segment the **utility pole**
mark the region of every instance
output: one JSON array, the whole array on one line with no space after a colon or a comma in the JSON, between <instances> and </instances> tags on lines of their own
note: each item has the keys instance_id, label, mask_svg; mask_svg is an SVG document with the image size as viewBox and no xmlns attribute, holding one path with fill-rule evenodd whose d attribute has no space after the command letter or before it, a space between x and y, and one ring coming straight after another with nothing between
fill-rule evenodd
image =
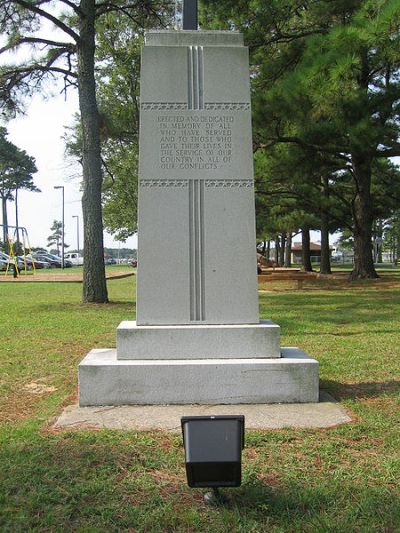
<instances>
[{"instance_id":1,"label":"utility pole","mask_svg":"<svg viewBox=\"0 0 400 533\"><path fill-rule=\"evenodd\" d=\"M79 238L79 216L77 215L73 215L72 218L75 218L77 222L77 250L78 254L80 253Z\"/></svg>"},{"instance_id":2,"label":"utility pole","mask_svg":"<svg viewBox=\"0 0 400 533\"><path fill-rule=\"evenodd\" d=\"M65 234L64 213L65 207L64 190L64 186L54 186L54 189L61 189L62 191L62 243L61 248L62 246L61 261L61 266L63 270L64 268L64 244L65 240L64 238Z\"/></svg>"}]
</instances>

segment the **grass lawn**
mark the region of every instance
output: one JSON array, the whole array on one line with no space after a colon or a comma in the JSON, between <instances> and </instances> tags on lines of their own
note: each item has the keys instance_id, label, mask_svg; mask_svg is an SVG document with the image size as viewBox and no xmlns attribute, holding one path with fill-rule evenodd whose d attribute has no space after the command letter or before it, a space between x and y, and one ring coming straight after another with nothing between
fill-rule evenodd
<instances>
[{"instance_id":1,"label":"grass lawn","mask_svg":"<svg viewBox=\"0 0 400 533\"><path fill-rule=\"evenodd\" d=\"M283 346L297 345L320 360L321 385L337 398L352 414L353 423L326 430L247 431L243 462L243 485L230 491L231 504L215 510L204 505L201 491L186 487L181 437L160 432L84 431L53 432L50 422L67 405L76 401L78 363L91 348L115 346L115 328L122 319L134 319L135 277L109 281L110 305L81 305L81 284L45 283L0 283L0 531L159 532L319 532L351 533L356 532L400 533L400 372L399 357L400 279L352 284L317 284L302 291L276 290L260 292L261 317L272 319L281 325Z\"/></svg>"}]
</instances>

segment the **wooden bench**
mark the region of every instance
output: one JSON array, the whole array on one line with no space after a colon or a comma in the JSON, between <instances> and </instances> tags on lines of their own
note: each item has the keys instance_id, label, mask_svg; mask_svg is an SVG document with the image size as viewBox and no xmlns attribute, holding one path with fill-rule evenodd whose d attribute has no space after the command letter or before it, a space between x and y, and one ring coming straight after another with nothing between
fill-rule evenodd
<instances>
[{"instance_id":1,"label":"wooden bench","mask_svg":"<svg viewBox=\"0 0 400 533\"><path fill-rule=\"evenodd\" d=\"M292 272L286 271L288 272L272 272L265 274L258 274L258 283L263 283L275 281L297 281L297 289L301 290L303 288L303 284L304 280L310 279L314 277L313 275L305 272Z\"/></svg>"}]
</instances>

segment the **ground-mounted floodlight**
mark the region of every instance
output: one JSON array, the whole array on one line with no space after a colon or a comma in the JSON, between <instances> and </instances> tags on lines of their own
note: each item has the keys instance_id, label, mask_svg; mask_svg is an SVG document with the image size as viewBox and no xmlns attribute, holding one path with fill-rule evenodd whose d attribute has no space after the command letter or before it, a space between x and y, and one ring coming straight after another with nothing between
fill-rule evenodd
<instances>
[{"instance_id":1,"label":"ground-mounted floodlight","mask_svg":"<svg viewBox=\"0 0 400 533\"><path fill-rule=\"evenodd\" d=\"M218 416L185 416L181 418L185 456L185 461L188 485L194 488L212 488L214 493L205 495L205 501L216 503L222 499L218 492L218 487L236 487L241 485L241 453L244 446L244 423L245 419L243 415L222 415Z\"/></svg>"}]
</instances>

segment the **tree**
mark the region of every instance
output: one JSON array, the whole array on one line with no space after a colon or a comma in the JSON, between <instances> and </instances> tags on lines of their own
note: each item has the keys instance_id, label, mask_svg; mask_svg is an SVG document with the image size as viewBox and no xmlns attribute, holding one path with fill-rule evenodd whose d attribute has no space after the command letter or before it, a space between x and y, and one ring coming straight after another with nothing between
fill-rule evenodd
<instances>
[{"instance_id":1,"label":"tree","mask_svg":"<svg viewBox=\"0 0 400 533\"><path fill-rule=\"evenodd\" d=\"M94 0L60 0L64 13L52 11L50 0L0 0L0 32L8 35L8 42L0 51L2 53L28 46L33 47L38 52L26 62L0 68L0 102L4 110L13 114L21 108L21 99L44 87L44 82L55 77L61 77L64 81L64 91L71 87L78 87L80 116L82 132L82 161L83 185L82 206L84 226L83 302L108 302L104 263L102 210L101 201L103 174L100 141L101 120L97 103L94 69L95 65L95 53L96 23L116 12L134 21L138 17L143 20L149 15L157 16L158 10L166 9L162 2L153 2L149 0L139 0L133 3L121 0L105 0L101 2ZM44 22L51 22L63 37L48 38L37 33L43 29Z\"/></svg>"},{"instance_id":2,"label":"tree","mask_svg":"<svg viewBox=\"0 0 400 533\"><path fill-rule=\"evenodd\" d=\"M355 259L352 278L376 277L372 257L371 235L374 205L371 186L373 164L378 159L400 155L399 131L400 89L399 75L400 57L398 53L400 36L399 28L400 6L396 0L368 0L299 2L295 0L267 3L262 1L244 2L205 0L204 16L207 24L214 25L216 18L245 32L251 51L254 97L255 144L267 148L276 143L292 143L318 154L330 155L342 161L342 171L351 176L353 197L351 203L355 249Z\"/></svg>"},{"instance_id":3,"label":"tree","mask_svg":"<svg viewBox=\"0 0 400 533\"><path fill-rule=\"evenodd\" d=\"M0 127L0 196L2 204L3 236L3 242L6 243L8 239L8 224L7 201L17 200L18 190L23 189L36 192L40 192L33 182L33 174L37 172L35 160L24 151L20 149L7 139L7 131L4 127ZM18 213L16 213L17 237L17 241L19 241L18 228Z\"/></svg>"},{"instance_id":4,"label":"tree","mask_svg":"<svg viewBox=\"0 0 400 533\"><path fill-rule=\"evenodd\" d=\"M161 20L165 26L171 22L171 9L140 18L130 19L118 12L111 13L105 18L99 20L97 25L96 68L97 97L101 123L101 141L104 176L102 191L103 215L104 227L118 239L124 240L137 231L137 184L138 162L140 54L143 43L144 30L159 25ZM78 123L65 137L67 154L78 160L82 161L82 135Z\"/></svg>"},{"instance_id":5,"label":"tree","mask_svg":"<svg viewBox=\"0 0 400 533\"><path fill-rule=\"evenodd\" d=\"M62 237L62 232L63 230L61 221L54 220L52 225L49 230L53 231L47 240L47 247L56 246L56 255L60 256L62 253L61 247ZM64 250L70 246L64 242Z\"/></svg>"},{"instance_id":6,"label":"tree","mask_svg":"<svg viewBox=\"0 0 400 533\"><path fill-rule=\"evenodd\" d=\"M330 273L329 232L333 232L348 224L351 228L351 214L348 206L344 204L339 193L343 187L343 177L337 173L341 166L333 157L311 157L309 151L301 148L294 144L276 144L268 149L257 149L255 155L256 201L258 227L263 220L265 229L265 219L270 233L288 235L286 242L286 265L290 264L290 235L301 228L308 235L310 229L320 229L325 239L320 273L326 274ZM279 264L284 262L284 243L281 235ZM311 269L308 252L307 268Z\"/></svg>"}]
</instances>

